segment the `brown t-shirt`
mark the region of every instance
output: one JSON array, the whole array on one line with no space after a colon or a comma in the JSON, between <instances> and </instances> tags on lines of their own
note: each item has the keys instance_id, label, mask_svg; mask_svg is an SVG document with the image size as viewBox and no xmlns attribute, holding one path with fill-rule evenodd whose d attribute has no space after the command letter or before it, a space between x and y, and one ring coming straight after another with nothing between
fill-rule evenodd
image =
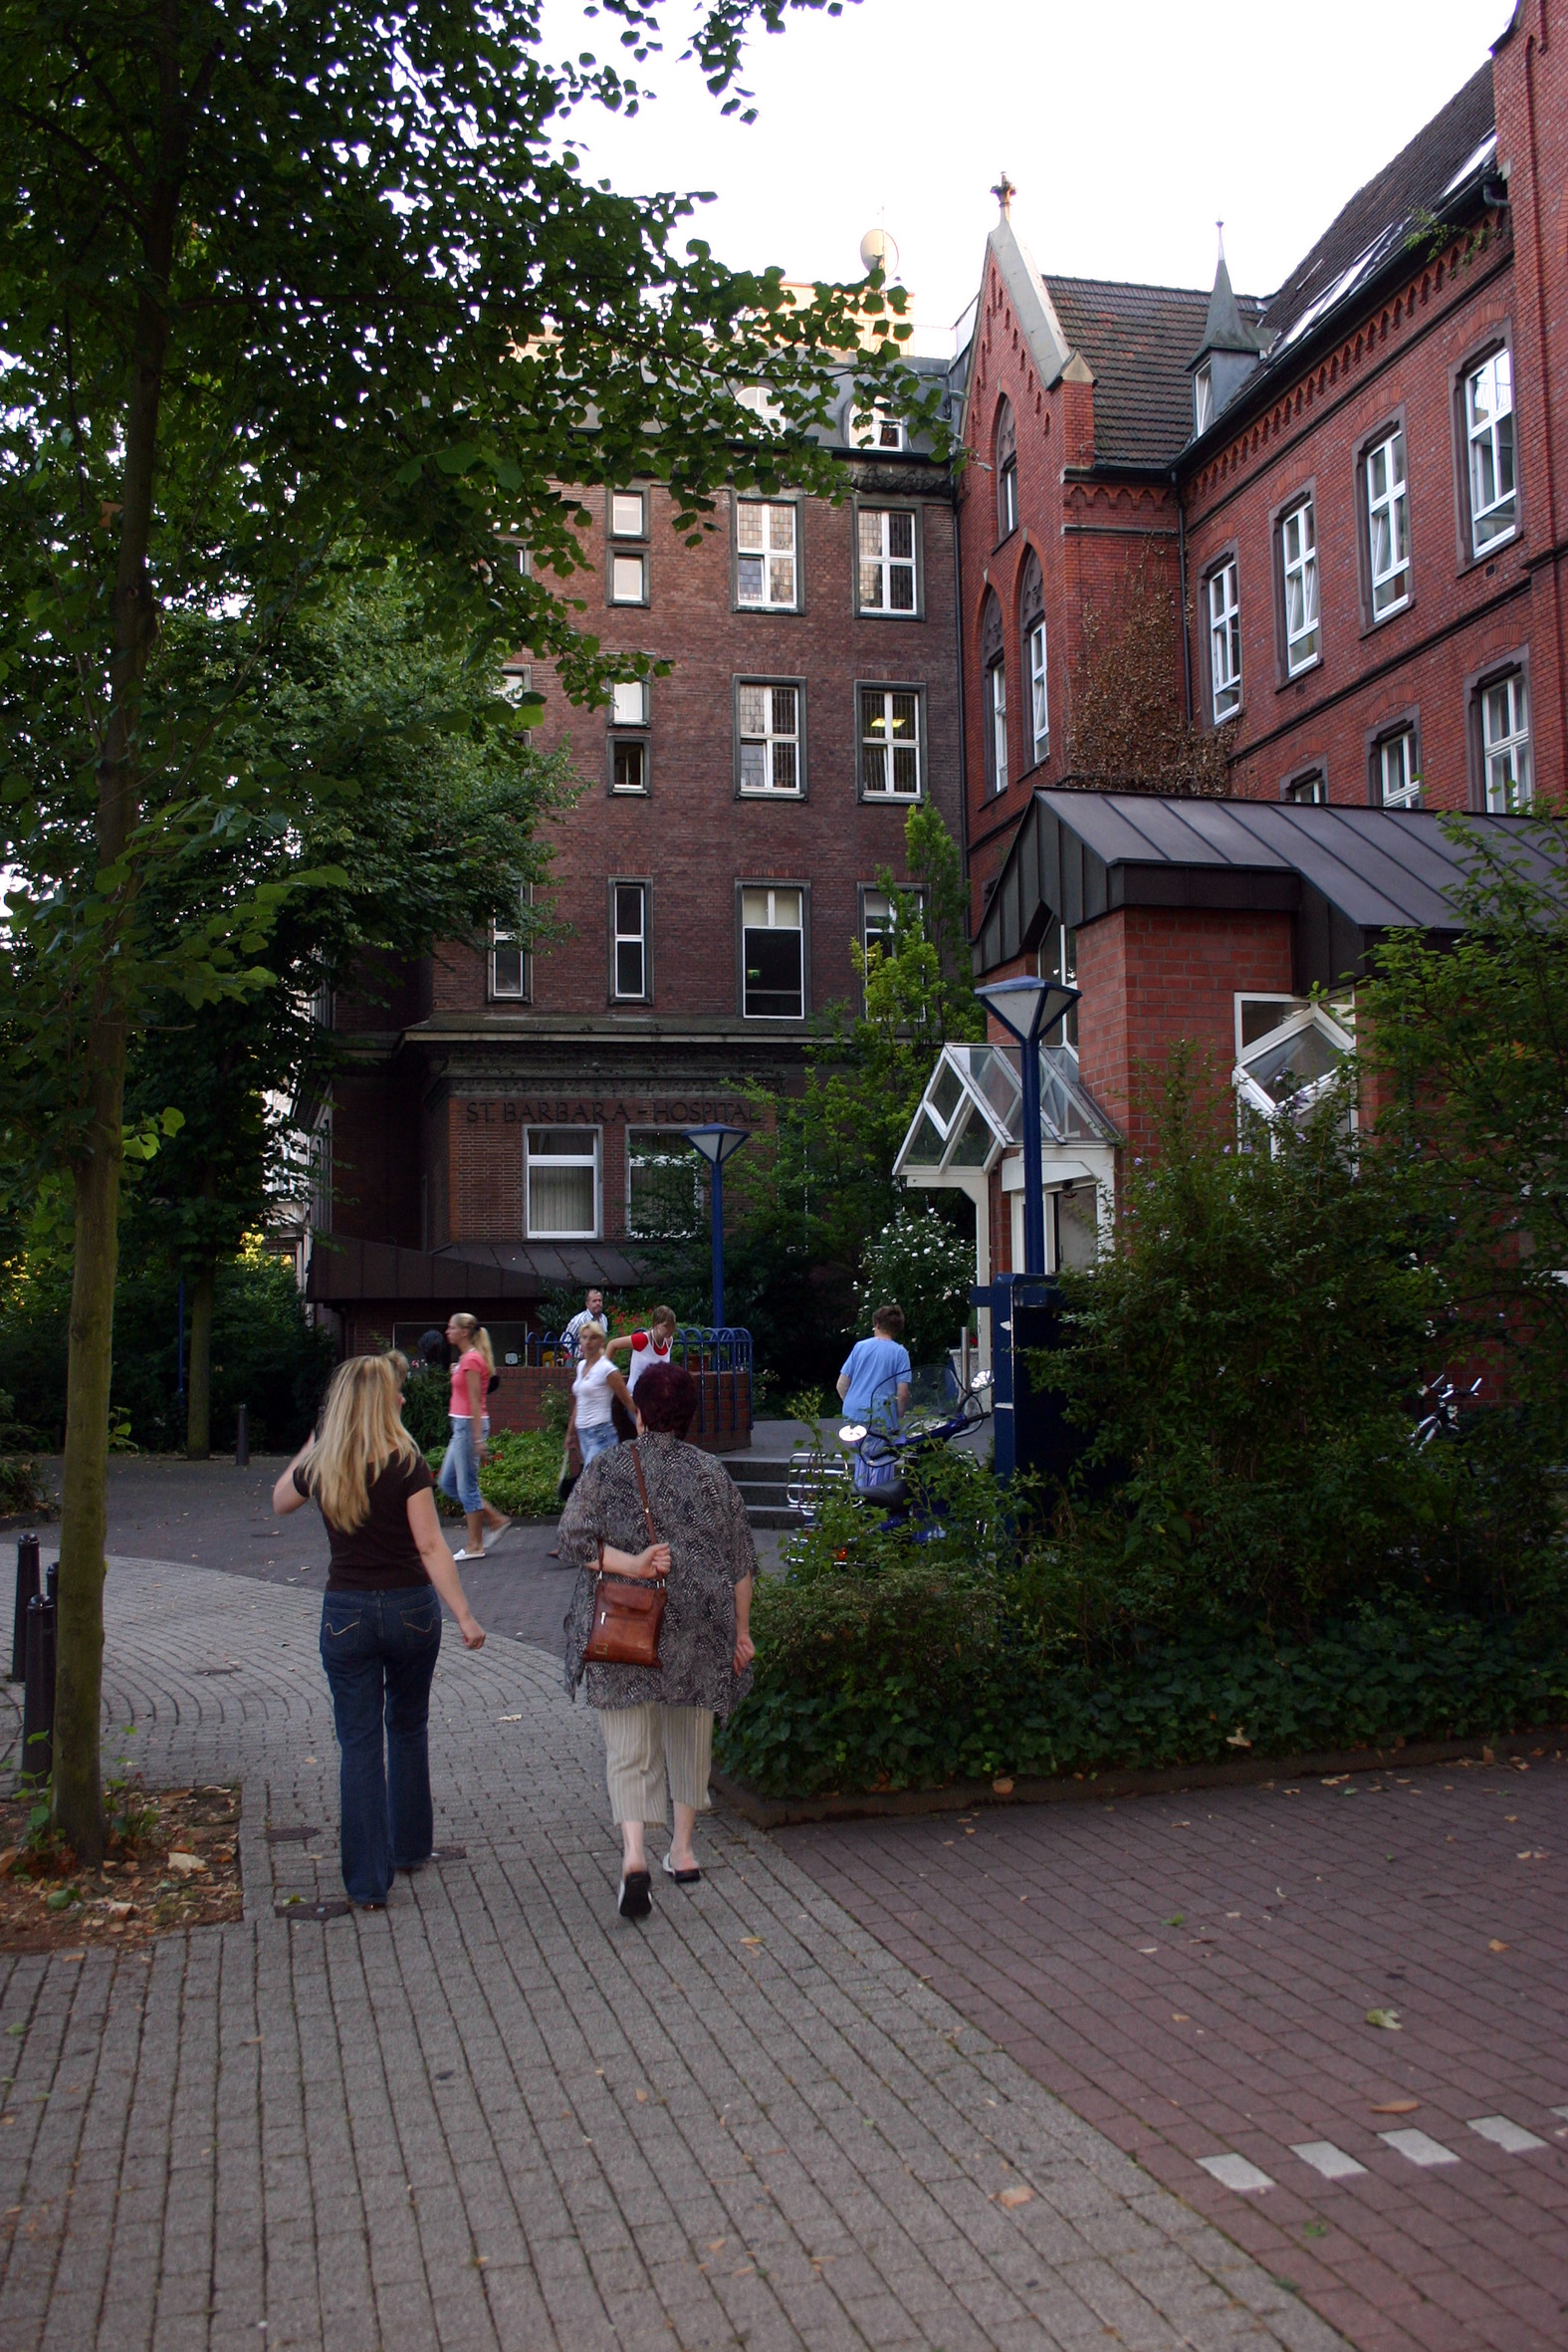
<instances>
[{"instance_id":1,"label":"brown t-shirt","mask_svg":"<svg viewBox=\"0 0 1568 2352\"><path fill-rule=\"evenodd\" d=\"M429 1580L408 1524L407 1499L434 1486L434 1478L422 1457L410 1465L394 1457L370 1485L368 1519L354 1530L339 1529L323 1512L332 1547L328 1591L406 1589L427 1585ZM309 1463L294 1471L294 1486L301 1495L310 1496Z\"/></svg>"}]
</instances>

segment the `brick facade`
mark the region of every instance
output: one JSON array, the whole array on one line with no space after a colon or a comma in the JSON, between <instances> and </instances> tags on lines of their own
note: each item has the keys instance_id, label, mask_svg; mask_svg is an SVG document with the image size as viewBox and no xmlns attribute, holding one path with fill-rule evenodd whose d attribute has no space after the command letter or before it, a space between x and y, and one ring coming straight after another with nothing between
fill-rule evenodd
<instances>
[{"instance_id":1,"label":"brick facade","mask_svg":"<svg viewBox=\"0 0 1568 2352\"><path fill-rule=\"evenodd\" d=\"M605 648L667 664L638 712L574 709L544 664L530 674L547 701L541 748L568 753L580 796L554 825L554 937L527 965L527 994L507 993L481 948L447 942L416 972L398 976L391 1006L340 1004L337 1025L350 1052L335 1102L338 1232L433 1254L492 1244L525 1255L538 1243L556 1284L577 1241L532 1229L525 1139L530 1131L573 1129L597 1155L592 1235L612 1281L628 1281L628 1132L712 1122L757 1123L752 1088L797 1084L814 1017L858 994L851 951L882 873L905 879L904 823L915 800L933 802L957 837L962 829L955 518L948 470L921 453L842 451L843 501L778 499L792 517L793 601L779 607L741 604L738 501L724 496L698 547L688 548L670 527L675 504L655 485L640 485L640 527L628 533L601 488L580 493L592 521L570 592L586 599L581 623ZM748 1012L743 991L742 889L801 892L803 1004L798 1018ZM742 790L740 686L749 681L793 688L794 790ZM863 688L918 698L920 789L879 793L861 746ZM863 517L909 517L913 563L880 610L866 608L857 562ZM617 882L646 891L642 993L617 993L611 895ZM611 601L617 556L640 569L641 601ZM616 744L634 746L640 791L616 768ZM784 759L767 749L767 782L789 781ZM904 542L889 524L889 568Z\"/></svg>"}]
</instances>

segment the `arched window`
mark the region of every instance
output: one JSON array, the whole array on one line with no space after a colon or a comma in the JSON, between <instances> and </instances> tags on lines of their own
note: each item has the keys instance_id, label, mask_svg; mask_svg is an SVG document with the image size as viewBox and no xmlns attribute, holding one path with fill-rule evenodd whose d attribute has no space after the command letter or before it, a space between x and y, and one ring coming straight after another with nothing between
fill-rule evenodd
<instances>
[{"instance_id":1,"label":"arched window","mask_svg":"<svg viewBox=\"0 0 1568 2352\"><path fill-rule=\"evenodd\" d=\"M981 654L985 680L984 716L987 784L991 793L1005 792L1008 779L1007 691L1003 618L1000 604L994 592L988 595L982 618Z\"/></svg>"},{"instance_id":2,"label":"arched window","mask_svg":"<svg viewBox=\"0 0 1568 2352\"><path fill-rule=\"evenodd\" d=\"M999 540L1005 540L1018 525L1018 505L1015 422L1010 404L1005 396L999 402L996 424L994 458L997 487Z\"/></svg>"},{"instance_id":3,"label":"arched window","mask_svg":"<svg viewBox=\"0 0 1568 2352\"><path fill-rule=\"evenodd\" d=\"M1019 628L1027 687L1031 765L1038 765L1049 756L1049 734L1047 643L1042 573L1037 554L1031 549L1025 563L1019 596Z\"/></svg>"}]
</instances>

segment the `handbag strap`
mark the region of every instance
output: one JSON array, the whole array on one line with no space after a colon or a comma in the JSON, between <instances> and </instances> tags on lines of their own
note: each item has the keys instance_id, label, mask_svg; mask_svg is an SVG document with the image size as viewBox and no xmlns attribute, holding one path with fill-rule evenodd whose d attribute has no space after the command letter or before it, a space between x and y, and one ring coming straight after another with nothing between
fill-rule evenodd
<instances>
[{"instance_id":1,"label":"handbag strap","mask_svg":"<svg viewBox=\"0 0 1568 2352\"><path fill-rule=\"evenodd\" d=\"M637 1447L634 1443L628 1449L633 1463L650 1542L658 1541L652 1518L645 1478Z\"/></svg>"}]
</instances>

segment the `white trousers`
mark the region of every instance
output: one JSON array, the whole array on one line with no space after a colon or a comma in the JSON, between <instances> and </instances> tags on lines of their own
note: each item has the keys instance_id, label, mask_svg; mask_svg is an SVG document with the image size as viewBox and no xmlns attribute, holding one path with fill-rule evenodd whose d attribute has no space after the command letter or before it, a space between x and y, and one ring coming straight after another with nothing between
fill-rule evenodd
<instances>
[{"instance_id":1,"label":"white trousers","mask_svg":"<svg viewBox=\"0 0 1568 2352\"><path fill-rule=\"evenodd\" d=\"M597 1711L606 1750L606 1777L613 1821L663 1824L666 1820L666 1777L671 1801L707 1810L714 1717L711 1710L647 1703L625 1708L603 1708Z\"/></svg>"}]
</instances>

